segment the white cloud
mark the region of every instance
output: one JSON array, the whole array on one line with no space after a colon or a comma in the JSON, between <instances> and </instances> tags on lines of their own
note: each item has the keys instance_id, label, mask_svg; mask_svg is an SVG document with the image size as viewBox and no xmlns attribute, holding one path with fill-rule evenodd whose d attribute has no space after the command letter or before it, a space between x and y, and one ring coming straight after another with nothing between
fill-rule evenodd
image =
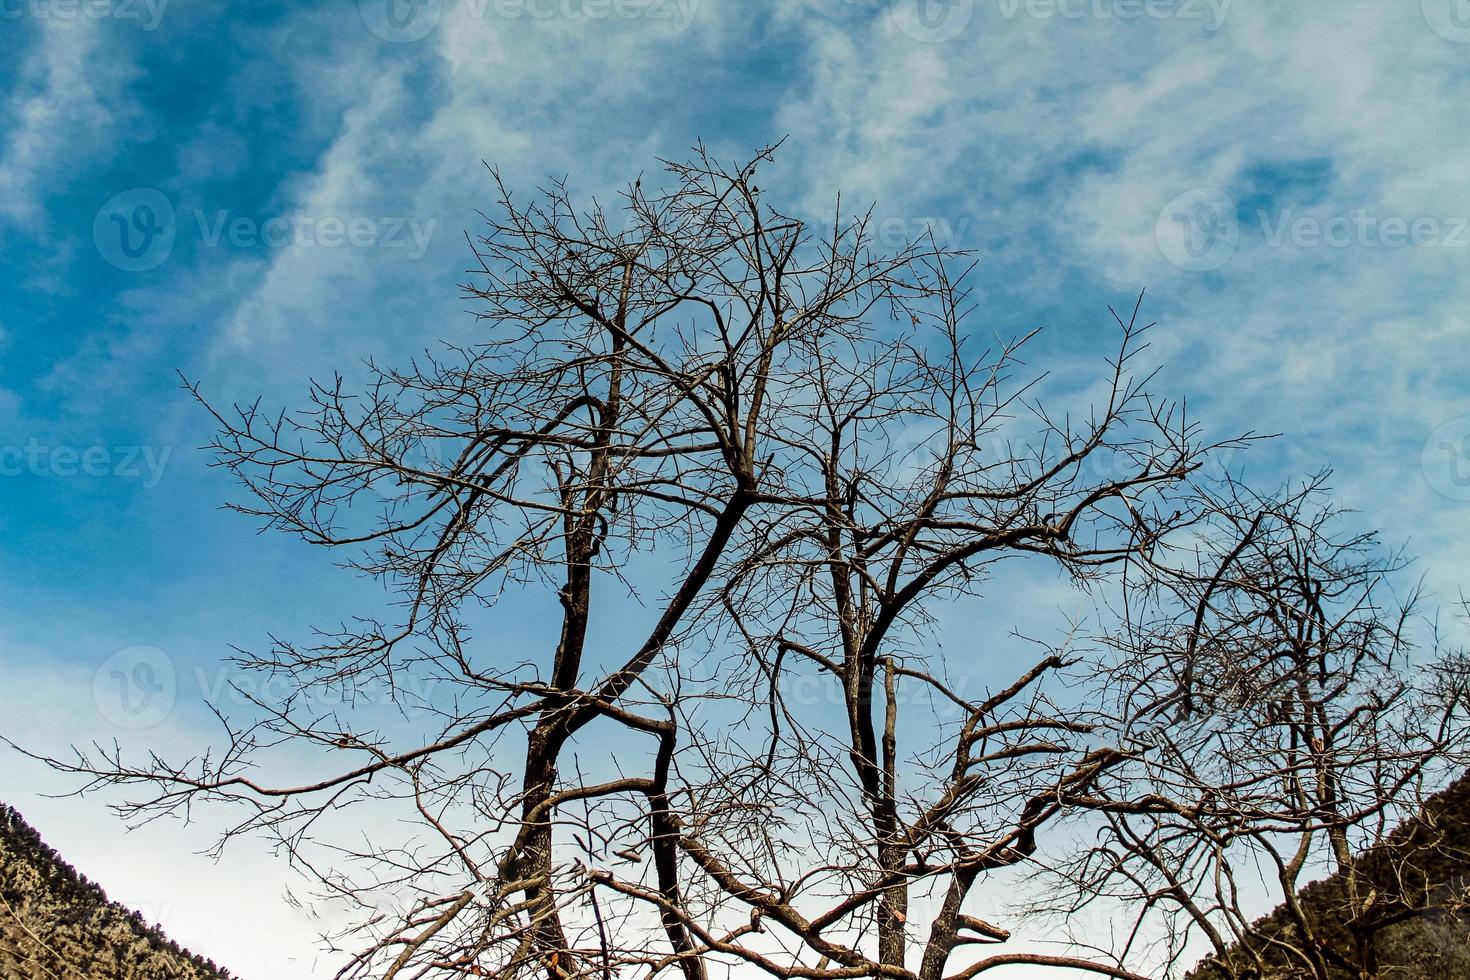
<instances>
[{"instance_id":1,"label":"white cloud","mask_svg":"<svg viewBox=\"0 0 1470 980\"><path fill-rule=\"evenodd\" d=\"M649 92L666 92L667 79L649 68L666 59L689 62L706 57L712 46L740 43L719 34L720 8L713 4L657 6L660 11L691 10L693 19L644 18L506 17L468 3L449 8L432 34L411 47L410 59L375 59L382 49L345 46L337 63L318 70L329 82L300 85L316 116L332 105L340 115L340 128L313 170L282 189L280 213L345 219L401 217L416 225L429 256L419 259L414 249L285 247L237 260L259 270L257 284L235 305L215 352L215 364L239 367L242 357L270 369L289 367L294 378L347 366L344 361L377 352L403 352L478 329L458 298L456 277L470 259L464 235L480 232L477 209L487 207L493 189L481 162L502 167L521 185L542 180L547 173L572 172L585 191L606 195L660 155L680 154L698 134L680 131L670 135L662 121L641 115ZM335 83L344 75L358 82L350 88Z\"/></svg>"},{"instance_id":2,"label":"white cloud","mask_svg":"<svg viewBox=\"0 0 1470 980\"><path fill-rule=\"evenodd\" d=\"M71 179L107 158L123 110L122 95L135 72L112 45L107 44L96 19L44 17L37 20L38 38L31 44L15 73L19 83L7 112L11 119L8 137L0 147L0 217L35 226L47 196L63 188Z\"/></svg>"},{"instance_id":3,"label":"white cloud","mask_svg":"<svg viewBox=\"0 0 1470 980\"><path fill-rule=\"evenodd\" d=\"M1414 6L1363 2L1275 9L1233 4L1218 33L1181 21L999 17L1000 5L979 3L966 35L952 42L924 44L905 39L885 17L853 37L813 39L810 85L789 97L778 116L795 137L806 186L843 185L910 213L931 213L933 196L953 193L949 208L995 221L980 229L980 246L1001 264L980 269L979 282L1000 273L1014 293L1053 302L1060 267L1076 270L1105 296L1151 287L1150 311L1165 321L1154 337L1157 353L1173 361L1172 387L1186 392L1219 432L1235 427L1287 432L1288 456L1305 468L1334 462L1345 499L1381 518L1391 536L1431 526L1432 574L1448 581L1455 571L1442 542L1470 547L1470 532L1452 502L1436 498L1419 471L1422 439L1464 401L1463 380L1444 359L1470 347L1464 320L1466 247L1267 246L1253 204L1243 207L1241 250L1214 275L1184 272L1168 263L1154 233L1164 203L1193 187L1220 187L1240 195L1248 168L1323 158L1330 170L1320 203L1288 189L1266 217L1274 228L1284 216L1326 219L1363 208L1373 220L1470 217L1470 191L1452 164L1470 151L1470 133L1456 117L1470 86L1463 69L1464 49L1433 34ZM1048 170L1091 151L1106 162L1053 180ZM1018 229L1004 253L987 250L986 234Z\"/></svg>"}]
</instances>

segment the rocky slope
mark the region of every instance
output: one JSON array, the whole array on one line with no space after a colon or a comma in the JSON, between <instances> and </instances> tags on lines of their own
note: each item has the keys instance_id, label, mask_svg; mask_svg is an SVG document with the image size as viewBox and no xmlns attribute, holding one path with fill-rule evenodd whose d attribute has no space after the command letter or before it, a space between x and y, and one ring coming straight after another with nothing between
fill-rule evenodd
<instances>
[{"instance_id":1,"label":"rocky slope","mask_svg":"<svg viewBox=\"0 0 1470 980\"><path fill-rule=\"evenodd\" d=\"M11 808L0 803L0 977L4 980L230 980L229 973L179 947L137 914L108 901L104 891L72 868Z\"/></svg>"}]
</instances>

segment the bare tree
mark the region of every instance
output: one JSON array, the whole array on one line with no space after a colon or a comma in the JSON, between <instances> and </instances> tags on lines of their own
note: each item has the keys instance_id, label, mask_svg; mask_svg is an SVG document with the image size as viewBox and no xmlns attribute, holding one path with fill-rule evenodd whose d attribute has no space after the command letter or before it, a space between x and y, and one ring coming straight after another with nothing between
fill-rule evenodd
<instances>
[{"instance_id":1,"label":"bare tree","mask_svg":"<svg viewBox=\"0 0 1470 980\"><path fill-rule=\"evenodd\" d=\"M1212 450L1180 404L1150 396L1138 311L1112 318L1117 353L1098 369L1091 412L1049 412L1020 356L1032 335L980 349L962 256L923 239L891 255L876 250L865 214L813 228L768 206L755 178L773 151L733 168L698 150L691 163L669 164L667 191L631 187L614 210L579 211L559 183L522 205L503 186L466 292L487 326L483 343L431 352L403 370L376 369L360 390L340 378L315 387L305 412L219 411L218 458L249 491L239 510L334 550L396 592L397 611L241 658L242 668L286 680L292 692L243 725L225 720L228 746L190 760L133 762L115 748L94 747L56 765L130 791L122 812L138 820L224 803L239 816L222 835L270 834L335 897L359 903L367 914L343 977L610 977L748 969L783 978L884 977L963 980L1012 963L1140 977L1129 951L1048 951L973 913L977 882L1035 860L1043 836L1066 819L1118 820L1149 778L1127 717L1107 716L1101 688L1079 694L1059 683L1075 656L1042 648L1033 662L962 683L934 641L935 612L983 592L1000 562L1044 563L1089 589L1111 589L1142 568L1160 582L1163 542L1206 520L1216 506L1191 480ZM385 682L412 702L411 676L442 682L414 708L434 721L419 738L362 729L348 709L322 711L313 691ZM408 818L416 828L393 843L326 840L333 817L361 804ZM320 747L331 773L291 786L258 775L280 745ZM1211 674L1201 666L1175 711L1204 713ZM477 636L539 627L523 654ZM1412 780L1352 771L1392 791Z\"/></svg>"},{"instance_id":2,"label":"bare tree","mask_svg":"<svg viewBox=\"0 0 1470 980\"><path fill-rule=\"evenodd\" d=\"M1109 736L1130 750L1130 765L1112 771L1087 804L1107 818L1098 844L1056 870L1067 880L1061 910L1108 895L1124 900L1133 917L1135 942L1152 918L1165 921L1175 956L1189 949L1181 940L1202 936L1210 948L1199 975L1223 978L1301 977L1322 980L1380 977L1379 939L1383 931L1435 908L1434 860L1459 848L1423 809L1426 799L1463 767L1464 657L1436 649L1416 656L1413 623L1421 594L1393 595L1392 584L1403 560L1385 552L1371 533L1348 533L1320 478L1275 497L1263 497L1227 480L1188 539L1171 542L1183 560L1152 563L1127 595L1123 627L1108 635L1098 672L1110 678ZM1252 921L1272 905L1279 908L1271 919Z\"/></svg>"}]
</instances>

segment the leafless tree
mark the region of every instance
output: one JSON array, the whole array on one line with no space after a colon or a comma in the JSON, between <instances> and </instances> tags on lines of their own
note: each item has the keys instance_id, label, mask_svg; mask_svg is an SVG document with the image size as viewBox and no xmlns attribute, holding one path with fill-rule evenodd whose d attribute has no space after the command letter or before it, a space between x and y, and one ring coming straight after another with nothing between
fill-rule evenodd
<instances>
[{"instance_id":1,"label":"leafless tree","mask_svg":"<svg viewBox=\"0 0 1470 980\"><path fill-rule=\"evenodd\" d=\"M1402 559L1385 552L1373 534L1348 532L1320 477L1271 499L1226 481L1189 537L1169 544L1184 557L1140 568L1142 583L1127 590L1123 627L1109 634L1097 672L1110 678L1109 736L1129 751L1130 764L1110 772L1087 805L1107 818L1097 844L1055 869L1065 882L1062 910L1107 895L1123 900L1133 918L1130 942L1145 937L1149 922L1163 920L1176 957L1192 935L1208 941L1201 976L1224 978L1298 977L1325 980L1380 977L1379 938L1385 930L1430 911L1445 883L1431 868L1463 863L1462 845L1420 814L1426 800L1463 766L1464 656L1413 647L1419 590L1396 596L1391 589ZM1273 919L1252 921L1274 905Z\"/></svg>"},{"instance_id":2,"label":"leafless tree","mask_svg":"<svg viewBox=\"0 0 1470 980\"><path fill-rule=\"evenodd\" d=\"M226 720L227 747L187 761L147 760L99 746L52 763L128 791L123 813L139 820L221 803L238 815L223 835L270 834L333 895L367 910L345 978L708 976L735 968L785 978L964 980L1013 963L1138 978L1130 952L1037 947L973 913L977 882L1034 861L1045 835L1068 819L1122 822L1157 771L1140 762L1134 722L1172 710L1188 731L1221 697L1212 647L1159 657L1183 672L1169 706L1109 717L1100 689L1079 692L1060 683L1077 657L1040 646L1034 661L957 682L933 630L936 612L984 592L1001 562L1042 563L1097 592L1147 570L1152 588L1198 588L1199 576L1164 579L1165 542L1209 520L1217 505L1193 479L1214 449L1180 404L1149 395L1138 309L1111 317L1117 352L1096 370L1091 411L1049 411L1021 354L1033 337L979 345L964 257L923 239L889 255L875 247L869 217L836 207L831 225L816 229L771 207L756 182L773 151L731 168L700 149L655 193L635 183L612 210L579 210L561 183L520 204L503 185L465 292L487 328L481 344L430 352L402 371L374 368L367 385L318 384L306 411L218 410L218 459L249 491L239 510L333 550L395 591L396 611L240 658L243 669L286 680L291 691L244 724ZM418 738L355 726L351 709L323 710L312 692L386 683L412 702L412 676L440 682L414 709L432 722ZM336 817L361 804L411 821L401 840L345 844L327 834ZM281 786L259 774L279 747L319 747L329 774ZM1410 785L1418 770L1410 763L1331 777L1391 791ZM1298 616L1287 568L1251 567L1286 616ZM1127 645L1121 677L1154 653ZM1247 574L1239 557L1211 593ZM1344 795L1334 813L1361 809Z\"/></svg>"}]
</instances>

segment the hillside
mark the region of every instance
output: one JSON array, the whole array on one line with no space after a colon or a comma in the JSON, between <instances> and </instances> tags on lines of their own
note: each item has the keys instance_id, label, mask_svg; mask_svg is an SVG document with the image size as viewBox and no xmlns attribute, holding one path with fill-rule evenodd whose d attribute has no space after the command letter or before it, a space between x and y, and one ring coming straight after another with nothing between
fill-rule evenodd
<instances>
[{"instance_id":1,"label":"hillside","mask_svg":"<svg viewBox=\"0 0 1470 980\"><path fill-rule=\"evenodd\" d=\"M1378 934L1379 976L1385 980L1459 980L1470 976L1470 845L1470 778L1469 774L1427 801L1417 817L1398 828L1380 845L1358 858L1375 899L1360 926ZM1334 980L1357 980L1359 973L1347 966L1354 954L1355 936L1343 918L1349 906L1343 880L1336 876L1309 885L1297 895L1304 912L1322 927L1328 943L1325 953L1330 963L1336 961ZM1253 924L1251 944L1262 951L1268 967L1264 980L1293 980L1304 975L1270 945L1273 936L1295 945L1297 930L1283 905ZM1201 965L1187 980L1227 980L1227 973L1217 967ZM1242 968L1248 959L1242 955L1238 961Z\"/></svg>"},{"instance_id":2,"label":"hillside","mask_svg":"<svg viewBox=\"0 0 1470 980\"><path fill-rule=\"evenodd\" d=\"M108 901L104 892L63 861L13 809L0 803L0 977L4 980L230 980L229 973L186 951L144 922L141 916Z\"/></svg>"}]
</instances>

